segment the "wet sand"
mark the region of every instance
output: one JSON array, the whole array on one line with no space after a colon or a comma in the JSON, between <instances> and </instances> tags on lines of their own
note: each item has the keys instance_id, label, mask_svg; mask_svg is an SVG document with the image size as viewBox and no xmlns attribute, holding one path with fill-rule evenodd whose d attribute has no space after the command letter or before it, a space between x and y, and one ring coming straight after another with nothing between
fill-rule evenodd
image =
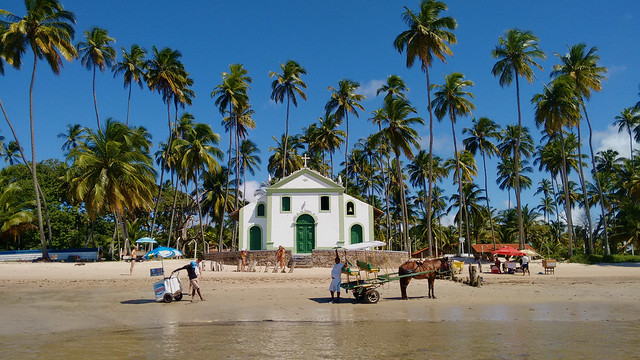
<instances>
[{"instance_id":1,"label":"wet sand","mask_svg":"<svg viewBox=\"0 0 640 360\"><path fill-rule=\"evenodd\" d=\"M156 303L151 285L158 279L149 277L149 268L160 267L160 262L136 263L133 276L128 276L129 263L89 263L79 266L69 263L0 263L0 293L4 303L0 308L0 358L49 357L49 349L81 351L84 347L120 339L125 332L125 343L136 347L146 335L163 339L172 334L180 338L174 348L190 352L189 339L203 332L203 351L214 350L229 358L242 357L248 346L255 349L255 356L269 356L270 343L280 333L288 338L300 337L299 350L313 358L320 357L317 349L328 341L340 342L340 353L350 352L356 359L370 335L387 345L375 355L420 358L421 348L443 355L464 347L476 358L485 358L486 343L497 345L501 338L528 344L524 352L518 352L518 346L509 348L511 352L501 353L504 358L536 356L554 357L566 350L566 358L580 349L586 357L608 354L625 356L626 345L635 346L640 321L640 264L608 265L559 264L554 275L540 275L542 268L539 262L531 265L531 276L483 273L484 286L477 288L450 281L437 280L435 286L436 299L427 299L427 280L412 281L408 289L409 301L401 301L398 281L379 288L381 298L378 304L358 304L350 294L344 294L341 304L329 304L329 269L297 269L292 273L237 273L228 267L222 272L205 271L201 280L202 292L207 301L191 303L188 295L180 302ZM405 333L406 329L424 329L441 334L438 347ZM186 260L171 260L163 262L167 272L184 265ZM170 358L171 351L158 345L149 353ZM238 348L218 342L223 332L228 340L238 339ZM406 352L391 345L395 342L404 343L413 351ZM188 286L186 272L181 272L183 286ZM619 335L606 341L610 332ZM80 338L82 343L63 341ZM471 342L460 345L461 338ZM598 334L597 341L588 335ZM327 327L342 336L333 335ZM611 349L604 343L617 345Z\"/></svg>"}]
</instances>

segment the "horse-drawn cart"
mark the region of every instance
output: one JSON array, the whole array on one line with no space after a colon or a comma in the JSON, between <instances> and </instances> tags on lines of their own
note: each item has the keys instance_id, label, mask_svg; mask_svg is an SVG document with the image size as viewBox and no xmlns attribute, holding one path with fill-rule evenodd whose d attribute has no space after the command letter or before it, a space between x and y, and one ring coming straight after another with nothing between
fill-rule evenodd
<instances>
[{"instance_id":1,"label":"horse-drawn cart","mask_svg":"<svg viewBox=\"0 0 640 360\"><path fill-rule=\"evenodd\" d=\"M403 278L409 278L434 272L437 270L430 270L428 271L416 272L408 274L400 275L397 272L380 275L374 278L368 279L360 279L341 284L341 287L347 292L351 291L355 299L367 303L374 304L378 302L380 298L380 294L376 289L385 284L393 281L397 281Z\"/></svg>"}]
</instances>

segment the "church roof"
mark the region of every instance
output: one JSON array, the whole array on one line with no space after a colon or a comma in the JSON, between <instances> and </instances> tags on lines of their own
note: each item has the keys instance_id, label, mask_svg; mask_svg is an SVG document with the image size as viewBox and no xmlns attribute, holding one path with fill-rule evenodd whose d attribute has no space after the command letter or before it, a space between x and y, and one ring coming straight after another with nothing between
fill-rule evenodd
<instances>
[{"instance_id":1,"label":"church roof","mask_svg":"<svg viewBox=\"0 0 640 360\"><path fill-rule=\"evenodd\" d=\"M344 192L344 187L335 182L331 179L322 175L315 171L308 168L302 168L292 173L266 189L268 193L281 192L281 191L285 192L291 189L303 189L311 191L323 191L332 190L340 193Z\"/></svg>"}]
</instances>

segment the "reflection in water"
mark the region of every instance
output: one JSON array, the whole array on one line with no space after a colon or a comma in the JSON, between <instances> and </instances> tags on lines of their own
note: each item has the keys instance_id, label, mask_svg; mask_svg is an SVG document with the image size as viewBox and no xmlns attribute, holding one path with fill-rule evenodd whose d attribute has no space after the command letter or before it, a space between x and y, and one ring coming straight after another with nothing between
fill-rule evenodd
<instances>
[{"instance_id":1,"label":"reflection in water","mask_svg":"<svg viewBox=\"0 0 640 360\"><path fill-rule=\"evenodd\" d=\"M345 357L357 359L372 358L492 358L585 358L606 357L627 358L635 356L634 348L640 324L631 322L529 321L386 321L332 322L266 321L216 322L189 324L168 323L164 326L155 328L86 331L27 336L0 337L0 359L46 358L93 359L132 358L181 358L206 355L216 358L304 358L308 359Z\"/></svg>"}]
</instances>

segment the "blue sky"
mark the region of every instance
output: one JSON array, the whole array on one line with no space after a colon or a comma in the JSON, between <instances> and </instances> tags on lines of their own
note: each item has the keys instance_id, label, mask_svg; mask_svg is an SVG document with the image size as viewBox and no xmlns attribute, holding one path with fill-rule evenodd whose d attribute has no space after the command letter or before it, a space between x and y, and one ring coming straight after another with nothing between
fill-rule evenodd
<instances>
[{"instance_id":1,"label":"blue sky","mask_svg":"<svg viewBox=\"0 0 640 360\"><path fill-rule=\"evenodd\" d=\"M279 137L284 131L286 104L274 104L271 98L269 71L279 70L279 64L293 58L306 68L307 101L300 101L297 108L291 108L290 133L298 133L321 116L330 93L326 88L345 78L359 82L367 99L359 118L350 117L350 144L376 130L367 120L370 113L382 104L375 91L391 73L401 76L410 88L409 97L421 117L428 119L425 76L418 66L407 70L405 56L394 49L392 43L397 34L406 29L401 17L405 6L417 11L419 1L337 0L313 1L168 1L124 0L102 1L62 0L64 8L75 13L77 21L75 42L82 41L84 31L94 26L105 28L116 41L116 49L138 44L150 51L152 45L180 50L186 69L194 80L195 100L189 110L197 121L209 123L221 136L220 148L228 148L221 120L210 94L231 63L242 63L253 79L250 96L258 127L248 135L262 150L263 170L247 180L259 182L267 179L266 165L273 136ZM436 61L430 71L432 82L441 83L445 73L461 72L474 83L475 117L486 116L504 126L517 122L515 86L501 88L490 72L495 60L489 55L500 36L510 28L530 30L540 38L540 47L548 54L533 84L521 83L522 122L530 127L537 144L541 138L533 122L533 107L529 101L548 81L551 67L559 62L553 52L564 54L568 45L580 43L598 47L602 65L609 69L602 93L595 93L588 105L596 149L613 148L628 156L628 138L611 126L616 115L639 100L640 72L639 68L640 50L638 43L640 3L630 0L604 3L596 0L530 2L502 0L498 1L449 1L447 15L456 18L458 44L451 46L454 54L445 64ZM96 127L91 88L91 73L76 61L66 64L60 76L53 75L44 62L39 62L34 95L38 160L54 157L63 159L61 148L63 140L56 137L70 123ZM17 129L21 141L28 147L28 92L32 62L30 52L25 57L22 71L8 70L0 80L0 97ZM134 88L132 97L131 124L146 126L152 132L154 145L167 138L166 109L159 94ZM97 74L97 96L101 119L112 117L124 121L126 117L127 92L120 77L114 79L111 73ZM450 123L444 122L435 125L435 153L444 158L453 156ZM494 207L505 208L508 193L499 191L496 184L490 180L489 188ZM23 1L5 0L0 7L21 16L25 13ZM462 140L462 128L470 126L471 118L460 118L456 126L458 141ZM533 198L534 189L523 191L523 202L538 206L538 200ZM428 147L428 133L425 127L417 129L423 137L421 143ZM10 139L9 130L4 122L0 123L0 134ZM489 179L495 178L495 161L489 163ZM542 177L537 172L531 175L535 184Z\"/></svg>"}]
</instances>

